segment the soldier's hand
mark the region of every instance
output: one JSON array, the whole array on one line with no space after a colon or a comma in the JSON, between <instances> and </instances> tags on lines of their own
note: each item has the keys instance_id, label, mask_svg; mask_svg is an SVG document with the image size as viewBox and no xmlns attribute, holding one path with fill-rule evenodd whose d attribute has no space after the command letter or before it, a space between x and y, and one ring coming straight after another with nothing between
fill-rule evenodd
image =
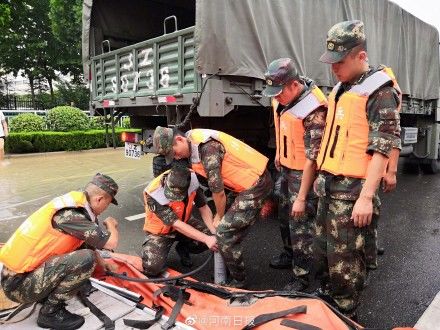
<instances>
[{"instance_id":1,"label":"soldier's hand","mask_svg":"<svg viewBox=\"0 0 440 330\"><path fill-rule=\"evenodd\" d=\"M363 227L370 224L372 220L373 208L372 198L364 197L359 197L356 201L353 210L351 218L354 222L354 226L357 227Z\"/></svg>"},{"instance_id":2,"label":"soldier's hand","mask_svg":"<svg viewBox=\"0 0 440 330\"><path fill-rule=\"evenodd\" d=\"M117 220L112 217L110 217L106 218L103 222L104 226L105 225L107 229L111 229L109 228L112 227L116 229L118 228L118 224Z\"/></svg>"},{"instance_id":3,"label":"soldier's hand","mask_svg":"<svg viewBox=\"0 0 440 330\"><path fill-rule=\"evenodd\" d=\"M217 214L216 214L213 219L213 225L216 230L221 220L220 216Z\"/></svg>"},{"instance_id":4,"label":"soldier's hand","mask_svg":"<svg viewBox=\"0 0 440 330\"><path fill-rule=\"evenodd\" d=\"M291 215L296 218L298 218L304 216L306 207L306 200L297 198L293 204L291 212Z\"/></svg>"},{"instance_id":5,"label":"soldier's hand","mask_svg":"<svg viewBox=\"0 0 440 330\"><path fill-rule=\"evenodd\" d=\"M383 178L382 183L382 188L385 193L395 190L397 184L397 180L396 173L394 172L387 172Z\"/></svg>"},{"instance_id":6,"label":"soldier's hand","mask_svg":"<svg viewBox=\"0 0 440 330\"><path fill-rule=\"evenodd\" d=\"M218 251L217 241L215 236L211 235L209 235L205 242L209 249L216 252L217 251Z\"/></svg>"}]
</instances>

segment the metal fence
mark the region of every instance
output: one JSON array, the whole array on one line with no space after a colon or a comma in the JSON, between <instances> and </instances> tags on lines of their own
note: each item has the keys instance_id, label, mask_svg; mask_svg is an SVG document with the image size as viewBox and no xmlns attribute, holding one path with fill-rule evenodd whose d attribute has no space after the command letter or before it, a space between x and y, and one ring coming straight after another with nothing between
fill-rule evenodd
<instances>
[{"instance_id":1,"label":"metal fence","mask_svg":"<svg viewBox=\"0 0 440 330\"><path fill-rule=\"evenodd\" d=\"M0 110L2 111L13 110L45 110L44 104L40 101L35 99L34 103L31 98L24 98L13 96L4 96L0 98Z\"/></svg>"}]
</instances>

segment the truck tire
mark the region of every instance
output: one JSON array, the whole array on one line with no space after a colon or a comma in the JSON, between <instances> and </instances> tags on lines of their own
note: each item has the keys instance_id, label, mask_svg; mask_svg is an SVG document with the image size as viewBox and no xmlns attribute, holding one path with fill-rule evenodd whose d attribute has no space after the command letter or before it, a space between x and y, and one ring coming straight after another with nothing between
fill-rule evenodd
<instances>
[{"instance_id":1,"label":"truck tire","mask_svg":"<svg viewBox=\"0 0 440 330\"><path fill-rule=\"evenodd\" d=\"M420 167L424 174L436 174L439 172L440 168L439 160L433 159L432 159L427 163L422 163L421 162Z\"/></svg>"},{"instance_id":2,"label":"truck tire","mask_svg":"<svg viewBox=\"0 0 440 330\"><path fill-rule=\"evenodd\" d=\"M165 157L161 155L160 155L153 157L152 165L153 169L153 173L154 177L156 177L165 171L171 168L171 165L167 165L165 159Z\"/></svg>"}]
</instances>

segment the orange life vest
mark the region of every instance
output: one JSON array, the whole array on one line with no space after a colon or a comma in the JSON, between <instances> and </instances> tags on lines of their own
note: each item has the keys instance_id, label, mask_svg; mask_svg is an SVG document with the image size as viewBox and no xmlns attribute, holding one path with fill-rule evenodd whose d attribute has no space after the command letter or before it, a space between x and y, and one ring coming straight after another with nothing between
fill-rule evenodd
<instances>
[{"instance_id":1,"label":"orange life vest","mask_svg":"<svg viewBox=\"0 0 440 330\"><path fill-rule=\"evenodd\" d=\"M161 219L155 214L154 210L150 210L147 204L147 196L149 196L155 200L161 205L168 205L181 221L187 222L190 217L197 189L200 187L195 173L191 172L191 179L188 191L188 197L186 205L183 201L171 201L167 199L164 192L164 188L162 184L162 178L171 171L169 170L156 177L144 190L145 213L146 215L143 230L152 234L161 235L167 234L172 230L172 226L165 225Z\"/></svg>"},{"instance_id":2,"label":"orange life vest","mask_svg":"<svg viewBox=\"0 0 440 330\"><path fill-rule=\"evenodd\" d=\"M305 131L303 123L303 119L315 110L321 106L328 104L325 96L317 86L313 86L306 96L292 107L284 111L280 115L277 111L278 103L274 98L272 101L274 116L276 139L277 153L281 165L290 169L303 170L306 158L305 154L304 135Z\"/></svg>"},{"instance_id":3,"label":"orange life vest","mask_svg":"<svg viewBox=\"0 0 440 330\"><path fill-rule=\"evenodd\" d=\"M32 271L38 267L50 257L60 255L74 251L83 243L83 241L71 235L65 233L52 227L52 219L56 212L65 208L86 208L91 219L95 220L95 216L91 210L84 192L73 191L62 196L56 198L43 206L24 221L1 249L0 252L0 262L13 271L17 273L23 273Z\"/></svg>"},{"instance_id":4,"label":"orange life vest","mask_svg":"<svg viewBox=\"0 0 440 330\"><path fill-rule=\"evenodd\" d=\"M221 170L222 178L226 187L234 191L239 192L246 190L252 187L264 172L269 159L251 147L239 140L225 133L219 131L208 129L192 129L185 134L191 143L191 157L192 169L200 175L206 178L207 176L199 155L199 145L213 139L221 143L224 147L226 152L222 163Z\"/></svg>"},{"instance_id":5,"label":"orange life vest","mask_svg":"<svg viewBox=\"0 0 440 330\"><path fill-rule=\"evenodd\" d=\"M329 97L329 104L324 135L318 156L317 163L319 169L337 175L356 178L366 178L368 165L371 159L371 155L367 154L369 127L366 111L367 102L369 98L373 93L386 84L392 82L394 88L400 91L394 75L390 68L386 68L376 72L365 79L362 83L352 86L350 90L342 94L336 104L335 97L341 85L340 82L334 87Z\"/></svg>"}]
</instances>

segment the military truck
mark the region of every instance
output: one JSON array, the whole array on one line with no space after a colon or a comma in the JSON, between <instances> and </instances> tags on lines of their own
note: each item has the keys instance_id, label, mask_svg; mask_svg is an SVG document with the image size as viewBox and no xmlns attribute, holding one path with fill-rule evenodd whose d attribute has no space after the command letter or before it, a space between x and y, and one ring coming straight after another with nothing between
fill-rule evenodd
<instances>
[{"instance_id":1,"label":"military truck","mask_svg":"<svg viewBox=\"0 0 440 330\"><path fill-rule=\"evenodd\" d=\"M338 21L356 19L364 20L368 41L369 61L371 65L386 64L394 70L403 93L401 116L403 150L401 155L407 157L407 167L412 170L420 168L426 173L437 173L440 169L439 159L440 109L438 105L440 79L439 58L439 35L436 29L407 12L391 1L333 0L183 0L85 0L83 4L83 55L84 71L91 90L91 111L101 114L109 114L113 122L123 115L130 116L132 126L142 128L142 136L127 136L126 155L139 158L142 153L151 152L151 136L156 125L181 126L185 129L199 127L223 130L245 141L268 155L274 146L271 136L273 129L270 101L261 94L265 84L263 73L268 63L277 58L289 57L294 60L300 73L313 79L327 94L336 83L329 66L319 62L318 58L324 52L326 33Z\"/></svg>"}]
</instances>

